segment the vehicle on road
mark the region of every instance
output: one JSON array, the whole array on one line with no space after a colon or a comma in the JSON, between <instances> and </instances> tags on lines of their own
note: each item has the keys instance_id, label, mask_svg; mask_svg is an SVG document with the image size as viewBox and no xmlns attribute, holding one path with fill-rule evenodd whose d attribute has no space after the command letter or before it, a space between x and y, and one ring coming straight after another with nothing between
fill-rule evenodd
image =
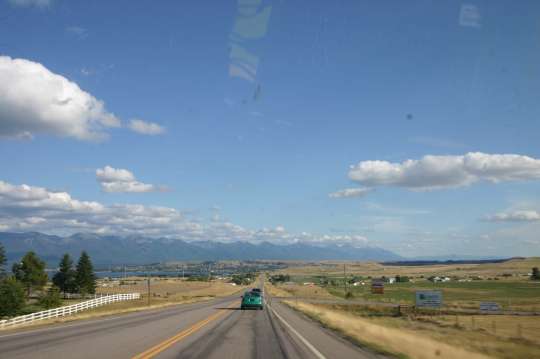
<instances>
[{"instance_id":1,"label":"vehicle on road","mask_svg":"<svg viewBox=\"0 0 540 359\"><path fill-rule=\"evenodd\" d=\"M262 310L264 307L263 301L263 297L260 292L256 291L249 291L244 293L242 297L241 308L242 310L249 309L257 309Z\"/></svg>"}]
</instances>

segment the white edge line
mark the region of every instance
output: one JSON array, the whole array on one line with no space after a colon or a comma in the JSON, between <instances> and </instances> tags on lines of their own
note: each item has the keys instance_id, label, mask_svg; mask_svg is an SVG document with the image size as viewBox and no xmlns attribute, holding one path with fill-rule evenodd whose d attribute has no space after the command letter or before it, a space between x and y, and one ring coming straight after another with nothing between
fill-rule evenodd
<instances>
[{"instance_id":1,"label":"white edge line","mask_svg":"<svg viewBox=\"0 0 540 359\"><path fill-rule=\"evenodd\" d=\"M316 357L320 359L326 359L326 357L321 353L306 339L287 322L270 306L266 303L268 308L270 308L273 313L290 331L296 335L307 348L311 350Z\"/></svg>"}]
</instances>

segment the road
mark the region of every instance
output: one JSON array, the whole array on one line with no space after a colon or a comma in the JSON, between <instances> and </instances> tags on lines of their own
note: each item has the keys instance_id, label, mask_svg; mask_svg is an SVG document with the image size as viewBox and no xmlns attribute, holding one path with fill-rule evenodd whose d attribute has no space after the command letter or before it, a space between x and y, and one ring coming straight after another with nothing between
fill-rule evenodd
<instances>
[{"instance_id":1,"label":"road","mask_svg":"<svg viewBox=\"0 0 540 359\"><path fill-rule=\"evenodd\" d=\"M381 358L381 356L355 346L275 300L263 310L239 310L239 295L206 302L182 305L161 309L88 320L27 331L0 335L0 358L137 358L217 358L222 359L267 358Z\"/></svg>"}]
</instances>

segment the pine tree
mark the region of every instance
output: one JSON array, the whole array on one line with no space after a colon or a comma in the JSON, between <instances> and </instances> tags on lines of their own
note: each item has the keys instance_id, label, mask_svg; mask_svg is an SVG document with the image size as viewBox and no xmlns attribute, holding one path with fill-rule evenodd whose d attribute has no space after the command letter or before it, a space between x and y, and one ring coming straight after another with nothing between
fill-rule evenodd
<instances>
[{"instance_id":1,"label":"pine tree","mask_svg":"<svg viewBox=\"0 0 540 359\"><path fill-rule=\"evenodd\" d=\"M96 277L93 271L93 266L90 259L89 255L84 250L80 257L77 265L76 274L76 281L77 287L80 293L84 295L87 294L94 294L96 286Z\"/></svg>"},{"instance_id":2,"label":"pine tree","mask_svg":"<svg viewBox=\"0 0 540 359\"><path fill-rule=\"evenodd\" d=\"M5 275L5 267L4 269L6 262L6 256L4 248L0 243L0 279L4 277Z\"/></svg>"},{"instance_id":3,"label":"pine tree","mask_svg":"<svg viewBox=\"0 0 540 359\"><path fill-rule=\"evenodd\" d=\"M0 280L0 318L4 316L14 316L18 314L25 305L25 293L22 284L12 277Z\"/></svg>"},{"instance_id":4,"label":"pine tree","mask_svg":"<svg viewBox=\"0 0 540 359\"><path fill-rule=\"evenodd\" d=\"M70 256L66 253L62 258L59 264L59 271L54 275L53 280L53 284L59 288L63 293L71 293L76 291L76 273L73 267L73 262Z\"/></svg>"},{"instance_id":5,"label":"pine tree","mask_svg":"<svg viewBox=\"0 0 540 359\"><path fill-rule=\"evenodd\" d=\"M50 287L46 293L42 293L42 295L40 296L38 301L39 305L46 309L56 308L57 307L61 306L62 302L60 295L60 290L56 285L55 287L54 285Z\"/></svg>"},{"instance_id":6,"label":"pine tree","mask_svg":"<svg viewBox=\"0 0 540 359\"><path fill-rule=\"evenodd\" d=\"M534 280L540 280L540 272L538 267L534 267L532 268L532 272L531 279Z\"/></svg>"},{"instance_id":7,"label":"pine tree","mask_svg":"<svg viewBox=\"0 0 540 359\"><path fill-rule=\"evenodd\" d=\"M41 290L47 282L48 278L45 269L46 264L32 251L29 251L22 259L20 263L14 263L12 270L16 279L22 283L27 292L27 296L30 296L32 290Z\"/></svg>"}]
</instances>

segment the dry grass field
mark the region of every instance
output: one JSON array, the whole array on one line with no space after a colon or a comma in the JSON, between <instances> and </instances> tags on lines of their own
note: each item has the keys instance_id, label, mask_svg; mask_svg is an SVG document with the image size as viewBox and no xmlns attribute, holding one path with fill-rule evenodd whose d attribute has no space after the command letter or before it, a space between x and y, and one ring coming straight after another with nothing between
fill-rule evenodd
<instances>
[{"instance_id":1,"label":"dry grass field","mask_svg":"<svg viewBox=\"0 0 540 359\"><path fill-rule=\"evenodd\" d=\"M488 356L438 341L428 336L417 335L414 331L408 331L379 323L357 316L352 315L345 311L332 309L322 305L316 305L292 301L286 301L285 303L319 321L324 325L335 330L356 341L378 350L406 356L411 358L426 359L431 358L460 359L464 358L477 359L489 358Z\"/></svg>"},{"instance_id":2,"label":"dry grass field","mask_svg":"<svg viewBox=\"0 0 540 359\"><path fill-rule=\"evenodd\" d=\"M293 267L280 272L290 275L291 281L302 287L304 282L313 282L319 284L322 277L331 283L322 284L325 290L318 290L325 297L329 294L344 298L347 290L354 298L369 301L414 304L414 295L417 290L439 290L443 292L444 304L446 308L477 309L482 301L496 301L503 309L519 311L540 311L540 282L528 280L532 267L540 267L540 258L528 258L523 260L516 259L501 263L496 263L457 265L399 266L386 266L376 263L345 263L347 279L358 277L365 284L356 286L349 285L345 288L343 281L343 269L344 263L323 263L319 266L313 265ZM410 282L386 284L384 295L371 294L370 285L372 278L393 277L397 275L410 277ZM447 282L440 282L436 283L426 280L431 276L438 276L452 278ZM280 284L280 287L292 293L302 291L291 286L286 287Z\"/></svg>"},{"instance_id":3,"label":"dry grass field","mask_svg":"<svg viewBox=\"0 0 540 359\"><path fill-rule=\"evenodd\" d=\"M283 296L292 296L305 298L322 299L332 299L336 297L329 293L326 289L316 285L311 284L307 285L288 284L284 284L279 286L278 290L281 290L289 294Z\"/></svg>"},{"instance_id":4,"label":"dry grass field","mask_svg":"<svg viewBox=\"0 0 540 359\"><path fill-rule=\"evenodd\" d=\"M208 282L183 280L179 278L151 278L150 283L150 290L152 299L160 300L165 299L171 300L191 298L201 296L215 296L226 295L238 291L240 288L220 280L215 280ZM138 292L146 296L148 290L148 282L146 278L140 277L130 277L120 280L102 280L98 281L97 294L104 294L129 293Z\"/></svg>"},{"instance_id":5,"label":"dry grass field","mask_svg":"<svg viewBox=\"0 0 540 359\"><path fill-rule=\"evenodd\" d=\"M348 275L356 275L376 277L395 275L407 275L412 277L445 275L446 276L478 276L484 278L495 278L497 275L508 274L512 275L511 280L527 280L527 274L530 273L532 267L540 267L540 257L532 257L524 259L513 259L509 261L500 263L468 264L435 265L417 266L391 266L373 262L322 262L317 265L310 265L291 267L280 271L294 276L312 276L316 275L343 276L343 265L346 264L346 271Z\"/></svg>"},{"instance_id":6,"label":"dry grass field","mask_svg":"<svg viewBox=\"0 0 540 359\"><path fill-rule=\"evenodd\" d=\"M291 300L286 303L294 308L303 312L329 327L334 329L359 342L378 348L385 348L391 352L413 358L483 358L487 357L498 358L521 358L526 359L540 357L540 321L538 317L519 318L506 316L460 316L456 325L456 316L447 317L397 317L378 315L346 306L311 304Z\"/></svg>"},{"instance_id":7,"label":"dry grass field","mask_svg":"<svg viewBox=\"0 0 540 359\"><path fill-rule=\"evenodd\" d=\"M540 358L540 315L504 315L464 314L463 310L479 310L479 302L492 301L499 303L502 308L517 313L540 310L540 282L530 280L528 275L534 266L540 267L540 258L522 259L517 259L501 263L416 266L386 266L375 263L346 263L346 269L348 277L359 276L366 284L355 287L349 285L346 290L352 292L352 298L371 302L400 303L414 305L414 294L416 290L435 289L443 291L443 311L421 312L407 311L399 317L395 308L372 305L363 305L351 301L333 304L315 304L289 299L288 304L357 341L377 347L383 345L392 352L402 354L412 358L472 358L476 357L513 358ZM289 274L291 282L268 287L276 291L285 292L294 297L343 299L345 295L343 280L343 263L323 263L319 265L299 266L282 270L281 274ZM384 276L389 277L397 275L410 277L411 282L386 284L384 294L370 294L371 279ZM317 286L305 286L306 282L316 282L324 277L334 279L334 283ZM430 276L443 276L452 278L449 282L436 283L426 280ZM473 280L459 280L459 279L477 277Z\"/></svg>"}]
</instances>

